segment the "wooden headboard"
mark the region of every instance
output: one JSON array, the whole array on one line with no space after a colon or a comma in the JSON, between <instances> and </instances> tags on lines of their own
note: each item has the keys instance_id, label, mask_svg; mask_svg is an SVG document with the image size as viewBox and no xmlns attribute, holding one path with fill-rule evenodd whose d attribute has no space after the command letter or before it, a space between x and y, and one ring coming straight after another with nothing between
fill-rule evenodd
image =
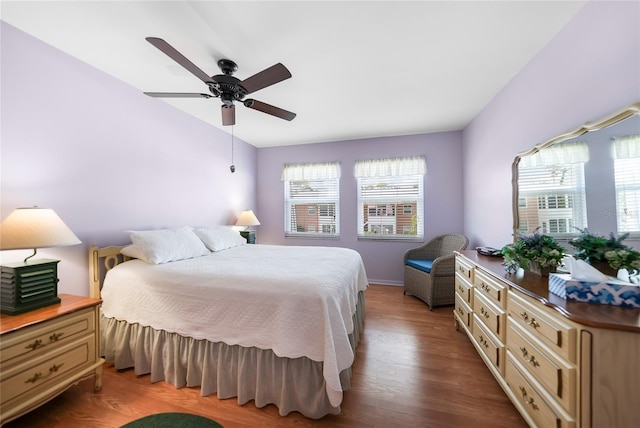
<instances>
[{"instance_id":1,"label":"wooden headboard","mask_svg":"<svg viewBox=\"0 0 640 428\"><path fill-rule=\"evenodd\" d=\"M89 249L89 275L90 297L95 298L100 298L101 294L102 283L107 271L111 269L120 263L130 259L120 253L120 250L126 246L110 246L98 248L94 242Z\"/></svg>"}]
</instances>

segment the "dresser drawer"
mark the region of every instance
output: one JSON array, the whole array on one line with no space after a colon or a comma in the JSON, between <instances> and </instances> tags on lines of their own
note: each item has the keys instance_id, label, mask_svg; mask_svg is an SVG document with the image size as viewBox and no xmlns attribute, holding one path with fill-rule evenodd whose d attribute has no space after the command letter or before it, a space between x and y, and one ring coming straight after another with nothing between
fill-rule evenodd
<instances>
[{"instance_id":1,"label":"dresser drawer","mask_svg":"<svg viewBox=\"0 0 640 428\"><path fill-rule=\"evenodd\" d=\"M501 375L504 375L504 368L505 348L501 341L488 331L486 327L476 314L472 314L473 324L472 330L473 332L473 337L484 355L489 359L494 367L499 371Z\"/></svg>"},{"instance_id":2,"label":"dresser drawer","mask_svg":"<svg viewBox=\"0 0 640 428\"><path fill-rule=\"evenodd\" d=\"M471 330L472 311L471 307L464 301L460 295L456 294L455 297L455 314L461 324L462 323L467 329Z\"/></svg>"},{"instance_id":3,"label":"dresser drawer","mask_svg":"<svg viewBox=\"0 0 640 428\"><path fill-rule=\"evenodd\" d=\"M506 312L494 304L489 302L489 300L483 293L474 293L474 301L473 310L476 315L503 343L506 338Z\"/></svg>"},{"instance_id":4,"label":"dresser drawer","mask_svg":"<svg viewBox=\"0 0 640 428\"><path fill-rule=\"evenodd\" d=\"M71 380L74 373L96 363L95 352L96 339L94 333L74 341L68 341L66 344L50 348L50 352L43 353L33 359L27 359L22 363L2 371L2 377L0 381L0 390L3 406L11 406L11 401L25 395L35 395L41 389L45 389L56 383L60 383L68 376Z\"/></svg>"},{"instance_id":5,"label":"dresser drawer","mask_svg":"<svg viewBox=\"0 0 640 428\"><path fill-rule=\"evenodd\" d=\"M473 283L474 269L474 265L459 257L456 257L455 262L455 272L470 283Z\"/></svg>"},{"instance_id":6,"label":"dresser drawer","mask_svg":"<svg viewBox=\"0 0 640 428\"><path fill-rule=\"evenodd\" d=\"M576 413L576 368L572 365L556 356L552 353L544 350L532 336L510 318L508 322L507 339L507 352L513 354L509 356L520 362L521 364L550 394L557 401L574 417Z\"/></svg>"},{"instance_id":7,"label":"dresser drawer","mask_svg":"<svg viewBox=\"0 0 640 428\"><path fill-rule=\"evenodd\" d=\"M61 345L86 332L92 332L96 330L95 321L95 312L92 307L78 312L71 315L55 319L29 327L22 329L19 334L11 333L3 336L0 346L0 366L4 369L7 364L13 364L12 359L29 354L27 357L32 359L34 355L45 352L54 345Z\"/></svg>"},{"instance_id":8,"label":"dresser drawer","mask_svg":"<svg viewBox=\"0 0 640 428\"><path fill-rule=\"evenodd\" d=\"M473 300L473 292L472 283L457 273L455 275L455 290L456 294L460 296L462 300L469 304L471 304Z\"/></svg>"},{"instance_id":9,"label":"dresser drawer","mask_svg":"<svg viewBox=\"0 0 640 428\"><path fill-rule=\"evenodd\" d=\"M566 323L546 312L542 306L534 306L534 303L528 301L525 297L517 295L516 292L509 292L508 315L526 331L564 358L575 364L576 362L576 345L577 329L570 324Z\"/></svg>"},{"instance_id":10,"label":"dresser drawer","mask_svg":"<svg viewBox=\"0 0 640 428\"><path fill-rule=\"evenodd\" d=\"M506 308L506 285L489 276L489 275L480 270L476 269L474 276L474 285L476 294L480 292L487 296L493 303L502 308Z\"/></svg>"},{"instance_id":11,"label":"dresser drawer","mask_svg":"<svg viewBox=\"0 0 640 428\"><path fill-rule=\"evenodd\" d=\"M512 358L510 353L507 353L507 360L505 372L506 381L511 391L517 398L521 406L534 422L536 427L543 427L572 428L576 426L575 420L558 408L550 403L538 389L531 384L523 373L525 373Z\"/></svg>"}]
</instances>

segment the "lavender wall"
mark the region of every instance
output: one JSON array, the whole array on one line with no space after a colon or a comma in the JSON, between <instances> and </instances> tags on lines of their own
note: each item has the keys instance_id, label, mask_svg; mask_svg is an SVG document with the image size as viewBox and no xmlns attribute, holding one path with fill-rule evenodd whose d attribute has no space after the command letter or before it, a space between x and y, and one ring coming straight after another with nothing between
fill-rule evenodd
<instances>
[{"instance_id":1,"label":"lavender wall","mask_svg":"<svg viewBox=\"0 0 640 428\"><path fill-rule=\"evenodd\" d=\"M425 235L427 239L439 234L462 232L462 156L461 131L407 136L391 137L258 149L258 209L256 213L261 223L257 230L257 242L264 244L337 246L355 249L361 254L370 282L386 284L401 284L403 277L402 257L406 250L421 245L417 242L386 242L358 241L356 236L357 230L357 204L356 183L353 173L355 160L418 155L425 155L428 172L425 178L424 190L425 200ZM340 182L341 236L339 240L315 240L284 237L284 203L283 184L280 180L283 164L288 163L323 162L340 160L342 173Z\"/></svg>"},{"instance_id":2,"label":"lavender wall","mask_svg":"<svg viewBox=\"0 0 640 428\"><path fill-rule=\"evenodd\" d=\"M229 134L183 113L161 101L144 96L140 91L6 24L1 21L1 205L0 212L2 220L18 207L35 205L53 208L84 243L78 246L39 250L38 255L61 259L59 266L60 292L88 295L88 273L87 250L92 241L100 245L125 243L128 238L124 230L193 225L233 224L242 209L255 208L257 150L252 146L236 139L234 156L237 169L234 175L229 170L231 151ZM19 260L31 252L25 251L2 251L2 261Z\"/></svg>"},{"instance_id":3,"label":"lavender wall","mask_svg":"<svg viewBox=\"0 0 640 428\"><path fill-rule=\"evenodd\" d=\"M585 5L556 37L537 55L465 129L463 135L464 157L464 229L471 241L470 246L487 245L498 247L512 241L511 180L511 164L516 154L556 136L575 129L588 121L597 120L640 100L640 2L592 1Z\"/></svg>"}]
</instances>

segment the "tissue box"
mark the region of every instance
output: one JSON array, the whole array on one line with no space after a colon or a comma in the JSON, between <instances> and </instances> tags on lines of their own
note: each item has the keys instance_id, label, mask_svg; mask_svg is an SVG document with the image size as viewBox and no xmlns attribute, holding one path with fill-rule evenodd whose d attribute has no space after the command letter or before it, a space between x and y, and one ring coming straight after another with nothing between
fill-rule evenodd
<instances>
[{"instance_id":1,"label":"tissue box","mask_svg":"<svg viewBox=\"0 0 640 428\"><path fill-rule=\"evenodd\" d=\"M564 299L585 302L640 308L640 286L628 283L612 278L604 282L582 281L572 279L570 274L561 274L551 273L549 276L549 291L554 294Z\"/></svg>"}]
</instances>

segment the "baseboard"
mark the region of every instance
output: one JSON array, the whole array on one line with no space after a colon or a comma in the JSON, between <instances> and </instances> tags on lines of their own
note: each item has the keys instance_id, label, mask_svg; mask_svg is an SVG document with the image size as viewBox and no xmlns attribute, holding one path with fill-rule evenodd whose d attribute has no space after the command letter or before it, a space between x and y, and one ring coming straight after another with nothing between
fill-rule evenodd
<instances>
[{"instance_id":1,"label":"baseboard","mask_svg":"<svg viewBox=\"0 0 640 428\"><path fill-rule=\"evenodd\" d=\"M370 278L369 283L369 284L382 285L394 286L398 286L402 287L404 285L402 282L381 280L371 279Z\"/></svg>"}]
</instances>

